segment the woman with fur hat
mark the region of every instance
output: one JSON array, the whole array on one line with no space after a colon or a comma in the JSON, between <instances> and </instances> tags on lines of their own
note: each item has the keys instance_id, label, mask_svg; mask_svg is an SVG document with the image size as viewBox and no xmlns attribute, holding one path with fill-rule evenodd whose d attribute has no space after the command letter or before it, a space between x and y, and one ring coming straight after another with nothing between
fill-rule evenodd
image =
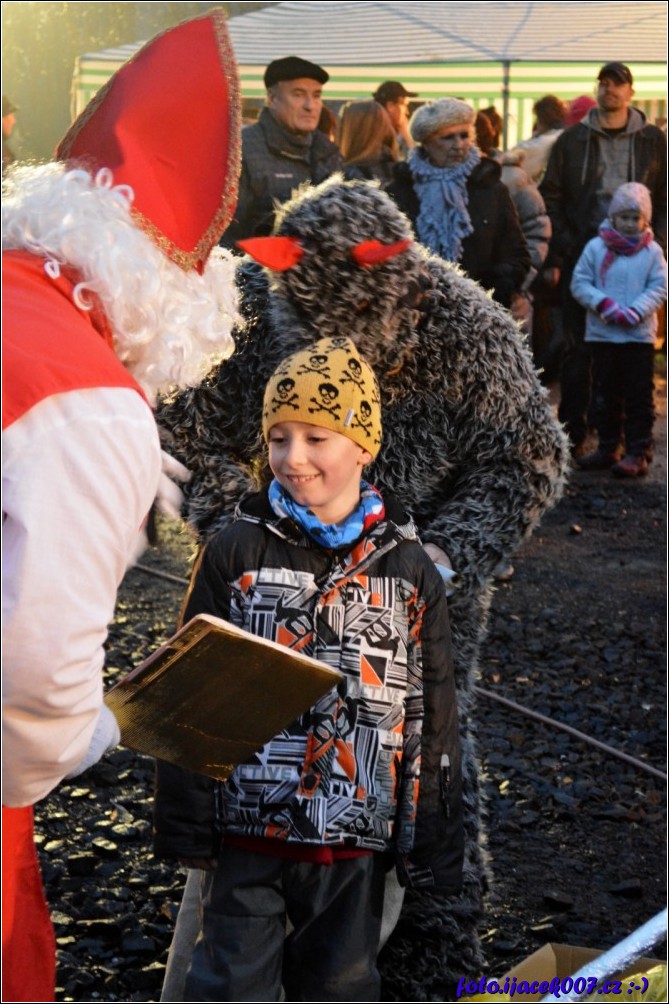
<instances>
[{"instance_id":1,"label":"woman with fur hat","mask_svg":"<svg viewBox=\"0 0 669 1004\"><path fill-rule=\"evenodd\" d=\"M530 268L529 254L511 198L501 179L501 169L497 163L482 157L474 142L475 111L465 102L451 97L425 104L414 113L410 122L411 135L417 144L406 161L395 166L395 179L386 190L411 221L419 241L431 251L445 260L460 264L468 275L492 291L495 299L508 308L514 294L520 291Z\"/></svg>"},{"instance_id":2,"label":"woman with fur hat","mask_svg":"<svg viewBox=\"0 0 669 1004\"><path fill-rule=\"evenodd\" d=\"M482 974L483 962L477 935L486 876L480 839L478 779L472 711L477 653L489 603L491 574L501 559L507 559L560 495L567 461L565 441L514 321L475 282L413 241L407 219L384 193L368 183L332 180L300 193L279 211L277 236L245 245L266 267L244 259L236 272L245 325L237 331L235 354L199 387L162 406L161 421L171 435L175 453L192 471L186 514L206 539L231 520L238 499L268 477L260 430L263 384L284 358L324 337L347 334L378 378L383 413L384 447L369 473L372 482L393 493L414 515L423 543L452 564L460 582L449 602L463 746L465 857L463 893L438 899L408 892L399 925L383 954L384 972L405 1000L432 993L447 994L463 974Z\"/></svg>"}]
</instances>

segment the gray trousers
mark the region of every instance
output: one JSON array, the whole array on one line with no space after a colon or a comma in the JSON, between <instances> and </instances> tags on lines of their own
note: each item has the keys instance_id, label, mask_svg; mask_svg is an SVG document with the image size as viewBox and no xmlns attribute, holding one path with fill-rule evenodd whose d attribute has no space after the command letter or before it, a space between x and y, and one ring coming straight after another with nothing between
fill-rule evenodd
<instances>
[{"instance_id":1,"label":"gray trousers","mask_svg":"<svg viewBox=\"0 0 669 1004\"><path fill-rule=\"evenodd\" d=\"M186 976L201 925L201 886L205 873L195 869L189 869L167 961L164 982L160 998L160 1002L184 1002ZM395 868L386 874L380 947L385 944L396 925L404 897L404 890L398 883ZM286 934L290 931L290 922L287 922Z\"/></svg>"},{"instance_id":2,"label":"gray trousers","mask_svg":"<svg viewBox=\"0 0 669 1004\"><path fill-rule=\"evenodd\" d=\"M204 873L202 884L202 925L186 979L185 1001L280 1001L282 985L289 1001L379 1001L381 980L376 965L380 937L385 867L382 858L376 854L335 861L332 865L314 864L250 852L234 847L224 847L215 870ZM286 919L293 927L286 937Z\"/></svg>"}]
</instances>

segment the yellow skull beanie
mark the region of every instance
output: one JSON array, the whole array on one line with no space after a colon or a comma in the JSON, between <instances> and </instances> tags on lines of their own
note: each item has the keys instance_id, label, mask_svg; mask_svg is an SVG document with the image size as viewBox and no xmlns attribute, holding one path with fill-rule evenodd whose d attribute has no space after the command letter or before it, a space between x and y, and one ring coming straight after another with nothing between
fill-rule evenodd
<instances>
[{"instance_id":1,"label":"yellow skull beanie","mask_svg":"<svg viewBox=\"0 0 669 1004\"><path fill-rule=\"evenodd\" d=\"M270 429L278 423L294 421L330 429L347 437L376 457L381 446L381 409L378 385L372 369L361 357L351 339L342 336L321 339L309 347L288 357L279 365L270 379L265 390L263 412L263 435L267 441Z\"/></svg>"}]
</instances>

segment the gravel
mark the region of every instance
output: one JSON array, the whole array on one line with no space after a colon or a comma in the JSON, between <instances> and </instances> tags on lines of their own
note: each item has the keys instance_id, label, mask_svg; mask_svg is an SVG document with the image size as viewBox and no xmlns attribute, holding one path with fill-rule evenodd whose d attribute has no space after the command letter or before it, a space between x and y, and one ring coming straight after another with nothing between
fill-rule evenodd
<instances>
[{"instance_id":1,"label":"gravel","mask_svg":"<svg viewBox=\"0 0 669 1004\"><path fill-rule=\"evenodd\" d=\"M480 686L568 724L659 769L665 770L666 599L664 579L666 546L666 446L663 426L657 425L662 447L648 478L619 482L606 473L574 472L567 495L515 558L515 576L497 589L481 665ZM480 695L478 709L483 786L488 808L488 844L494 881L481 934L488 959L488 976L497 977L544 942L555 941L602 949L613 945L665 906L665 786L661 780L575 738ZM174 865L155 861L151 854L152 762L120 747L83 776L62 785L36 808L36 837L58 942L58 1001L157 1001L185 872ZM158 646L173 631L185 587L136 568L125 576L108 642L108 683L117 679ZM186 575L195 545L188 532L162 523L159 544L144 555L143 564L179 576ZM397 987L386 987L386 1000L402 999ZM648 953L665 958L665 944ZM664 381L658 380L660 403L664 404Z\"/></svg>"}]
</instances>

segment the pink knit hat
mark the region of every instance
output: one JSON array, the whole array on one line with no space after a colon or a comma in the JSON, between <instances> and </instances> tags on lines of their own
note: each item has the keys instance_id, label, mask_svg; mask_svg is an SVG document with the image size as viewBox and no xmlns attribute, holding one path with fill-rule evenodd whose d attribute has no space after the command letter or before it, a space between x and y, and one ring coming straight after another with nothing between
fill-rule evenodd
<instances>
[{"instance_id":1,"label":"pink knit hat","mask_svg":"<svg viewBox=\"0 0 669 1004\"><path fill-rule=\"evenodd\" d=\"M565 123L565 127L569 127L576 124L581 121L588 111L592 108L596 106L596 102L590 95L582 95L569 102Z\"/></svg>"},{"instance_id":2,"label":"pink knit hat","mask_svg":"<svg viewBox=\"0 0 669 1004\"><path fill-rule=\"evenodd\" d=\"M637 182L629 182L618 187L613 196L609 208L609 218L620 212L630 209L639 210L648 224L651 220L652 214L652 206L650 192L646 186Z\"/></svg>"}]
</instances>

